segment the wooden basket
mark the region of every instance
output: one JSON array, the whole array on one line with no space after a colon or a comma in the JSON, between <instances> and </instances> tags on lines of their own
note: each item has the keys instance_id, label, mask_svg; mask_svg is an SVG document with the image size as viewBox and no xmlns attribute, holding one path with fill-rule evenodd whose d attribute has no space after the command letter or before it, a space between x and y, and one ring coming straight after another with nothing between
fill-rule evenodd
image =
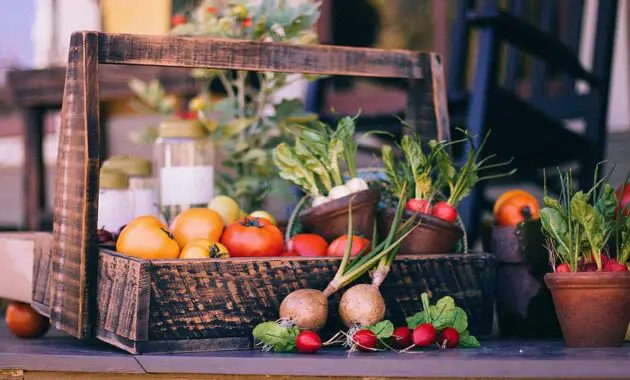
<instances>
[{"instance_id":1,"label":"wooden basket","mask_svg":"<svg viewBox=\"0 0 630 380\"><path fill-rule=\"evenodd\" d=\"M336 259L276 259L187 260L139 260L100 249L96 239L99 178L99 127L98 72L100 64L119 64L171 66L319 74L407 78L409 83L407 122L429 137L449 140L449 128L441 58L437 54L324 46L304 46L192 37L167 37L78 32L72 35L63 101L54 213L54 243L50 266L41 265L35 279L38 298L34 301L46 308L46 291L38 292L40 285L49 283L49 316L58 328L80 338L96 337L131 352L188 351L248 348L252 325L261 321L277 318L277 308L283 297L291 291L303 287L323 288L336 271ZM424 258L409 257L396 261L383 289L391 315L401 318L420 309L419 294L430 289L436 296L452 294L470 315L472 333L489 333L492 321L494 262L488 254Z\"/></svg>"}]
</instances>

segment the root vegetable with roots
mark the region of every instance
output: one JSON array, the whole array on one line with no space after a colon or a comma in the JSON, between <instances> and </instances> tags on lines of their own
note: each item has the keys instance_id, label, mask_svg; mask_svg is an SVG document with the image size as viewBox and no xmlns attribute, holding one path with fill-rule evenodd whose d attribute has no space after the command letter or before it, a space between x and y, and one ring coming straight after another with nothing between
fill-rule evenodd
<instances>
[{"instance_id":1,"label":"root vegetable with roots","mask_svg":"<svg viewBox=\"0 0 630 380\"><path fill-rule=\"evenodd\" d=\"M402 224L400 222L406 199L403 191L400 197L393 223L386 239L378 245L373 238L371 249L361 253L350 260L350 254L352 250L352 239L347 239L344 255L336 275L323 292L313 289L300 289L289 294L282 302L280 306L280 319L290 322L302 329L309 329L317 331L325 325L328 313L327 301L328 297L356 280L376 265L378 266L374 273L372 284L362 284L356 285L346 291L341 300L339 310L342 321L348 327L358 324L368 326L383 320L385 313L385 302L378 288L384 279L403 239L413 230L414 217ZM352 198L349 207L348 236L352 236Z\"/></svg>"}]
</instances>

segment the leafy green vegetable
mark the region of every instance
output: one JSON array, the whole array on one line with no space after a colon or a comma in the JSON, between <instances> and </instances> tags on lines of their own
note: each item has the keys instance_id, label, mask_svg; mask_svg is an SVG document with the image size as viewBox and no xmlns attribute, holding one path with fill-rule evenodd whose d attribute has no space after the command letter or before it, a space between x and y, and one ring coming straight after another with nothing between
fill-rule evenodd
<instances>
[{"instance_id":1,"label":"leafy green vegetable","mask_svg":"<svg viewBox=\"0 0 630 380\"><path fill-rule=\"evenodd\" d=\"M446 296L437 301L436 305L430 307L431 320L433 324L436 329L440 330L446 327L452 327L454 322L455 314L455 302L453 298L449 296Z\"/></svg>"},{"instance_id":2,"label":"leafy green vegetable","mask_svg":"<svg viewBox=\"0 0 630 380\"><path fill-rule=\"evenodd\" d=\"M394 326L391 321L387 320L382 321L366 328L371 331L380 339L386 339L392 336L394 331Z\"/></svg>"},{"instance_id":3,"label":"leafy green vegetable","mask_svg":"<svg viewBox=\"0 0 630 380\"><path fill-rule=\"evenodd\" d=\"M509 176L515 173L516 169L507 172L482 176L480 172L505 166L510 164L512 160L494 164L485 164L496 156L494 154L481 159L481 155L484 146L490 134L489 131L478 147L475 143L475 136L471 135L469 131L459 129L464 135L464 139L468 144L465 163L460 169L453 174L451 166L446 163L447 156L443 154L440 157L441 163L438 167L440 171L439 177L442 181L447 182L449 189L449 196L447 200L448 204L455 206L470 193L472 189L478 182L493 179Z\"/></svg>"},{"instance_id":4,"label":"leafy green vegetable","mask_svg":"<svg viewBox=\"0 0 630 380\"><path fill-rule=\"evenodd\" d=\"M464 310L459 307L456 307L453 314L454 314L452 326L450 326L454 328L461 334L468 329L468 320L467 315Z\"/></svg>"},{"instance_id":5,"label":"leafy green vegetable","mask_svg":"<svg viewBox=\"0 0 630 380\"><path fill-rule=\"evenodd\" d=\"M276 352L291 352L295 347L295 340L300 330L296 327L286 327L282 326L276 322L263 322L254 327L252 334L254 338L263 343L266 349L272 349Z\"/></svg>"},{"instance_id":6,"label":"leafy green vegetable","mask_svg":"<svg viewBox=\"0 0 630 380\"><path fill-rule=\"evenodd\" d=\"M467 331L461 332L459 337L460 341L459 342L459 346L465 348L476 348L480 347L480 345L479 341L466 330Z\"/></svg>"},{"instance_id":7,"label":"leafy green vegetable","mask_svg":"<svg viewBox=\"0 0 630 380\"><path fill-rule=\"evenodd\" d=\"M429 305L429 297L427 293L423 293L421 297L423 305L423 311L417 313L410 317L406 318L407 325L410 329L414 329L419 325L423 323L431 323L438 330L443 330L444 328L451 327L456 329L460 335L460 347L479 347L480 345L476 338L470 335L468 331L468 318L466 312L461 308L456 306L454 299L450 296L446 296L437 301L435 305Z\"/></svg>"}]
</instances>

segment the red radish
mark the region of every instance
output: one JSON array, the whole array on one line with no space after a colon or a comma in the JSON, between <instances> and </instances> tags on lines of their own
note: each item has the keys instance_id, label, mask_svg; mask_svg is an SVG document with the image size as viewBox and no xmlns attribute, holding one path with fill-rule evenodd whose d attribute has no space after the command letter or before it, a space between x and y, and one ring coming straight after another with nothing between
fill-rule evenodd
<instances>
[{"instance_id":1,"label":"red radish","mask_svg":"<svg viewBox=\"0 0 630 380\"><path fill-rule=\"evenodd\" d=\"M585 264L582 270L584 272L596 272L598 271L597 264L595 263L589 263Z\"/></svg>"},{"instance_id":2,"label":"red radish","mask_svg":"<svg viewBox=\"0 0 630 380\"><path fill-rule=\"evenodd\" d=\"M377 337L372 331L365 329L361 329L354 333L352 337L352 342L356 345L358 349L365 352L369 352L376 348L377 342Z\"/></svg>"},{"instance_id":3,"label":"red radish","mask_svg":"<svg viewBox=\"0 0 630 380\"><path fill-rule=\"evenodd\" d=\"M565 263L558 265L556 268L556 273L567 273L571 272L571 268L570 267L567 263Z\"/></svg>"},{"instance_id":4,"label":"red radish","mask_svg":"<svg viewBox=\"0 0 630 380\"><path fill-rule=\"evenodd\" d=\"M412 338L413 332L412 330L405 326L402 326L395 329L391 337L394 344L396 346L399 348L405 348L411 346L413 342Z\"/></svg>"},{"instance_id":5,"label":"red radish","mask_svg":"<svg viewBox=\"0 0 630 380\"><path fill-rule=\"evenodd\" d=\"M431 214L431 204L429 200L423 199L418 199L414 198L406 202L405 208L406 210L412 212L418 212L420 213Z\"/></svg>"},{"instance_id":6,"label":"red radish","mask_svg":"<svg viewBox=\"0 0 630 380\"><path fill-rule=\"evenodd\" d=\"M435 328L432 324L428 323L422 323L415 328L412 335L414 345L420 347L427 347L435 342L437 337L437 332Z\"/></svg>"},{"instance_id":7,"label":"red radish","mask_svg":"<svg viewBox=\"0 0 630 380\"><path fill-rule=\"evenodd\" d=\"M627 266L614 260L609 260L603 266L603 271L610 272L624 272L628 271Z\"/></svg>"},{"instance_id":8,"label":"red radish","mask_svg":"<svg viewBox=\"0 0 630 380\"><path fill-rule=\"evenodd\" d=\"M296 338L296 347L299 352L308 354L317 352L321 347L321 340L318 334L312 331L305 330L305 331L300 332Z\"/></svg>"},{"instance_id":9,"label":"red radish","mask_svg":"<svg viewBox=\"0 0 630 380\"><path fill-rule=\"evenodd\" d=\"M456 348L459 344L459 333L455 328L451 327L447 327L441 331L438 340L438 344L444 347L449 348Z\"/></svg>"},{"instance_id":10,"label":"red radish","mask_svg":"<svg viewBox=\"0 0 630 380\"><path fill-rule=\"evenodd\" d=\"M456 221L457 216L457 212L456 208L446 202L442 201L434 205L432 209L432 215L436 217L447 221L452 223Z\"/></svg>"},{"instance_id":11,"label":"red radish","mask_svg":"<svg viewBox=\"0 0 630 380\"><path fill-rule=\"evenodd\" d=\"M619 204L622 210L622 216L630 216L630 183L625 183L618 188L616 192L617 199L619 200ZM615 210L614 218L616 219L616 216L619 211Z\"/></svg>"}]
</instances>

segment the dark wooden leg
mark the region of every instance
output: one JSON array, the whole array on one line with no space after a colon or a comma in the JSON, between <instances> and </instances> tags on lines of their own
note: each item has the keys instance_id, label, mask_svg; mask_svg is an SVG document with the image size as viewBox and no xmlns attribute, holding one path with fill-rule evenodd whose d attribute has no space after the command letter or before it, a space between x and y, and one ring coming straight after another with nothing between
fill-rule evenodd
<instances>
[{"instance_id":1,"label":"dark wooden leg","mask_svg":"<svg viewBox=\"0 0 630 380\"><path fill-rule=\"evenodd\" d=\"M489 109L493 89L497 82L497 63L499 51L497 39L492 29L484 29L479 32L479 49L477 54L474 84L470 97L470 103L466 127L476 136L474 145L479 146L489 128ZM467 198L460 203L459 210L462 220L466 228L470 247L474 245L478 236L482 204L485 191L485 183L482 182L475 186ZM466 158L467 153L465 150L462 159Z\"/></svg>"},{"instance_id":2,"label":"dark wooden leg","mask_svg":"<svg viewBox=\"0 0 630 380\"><path fill-rule=\"evenodd\" d=\"M45 110L42 108L29 108L24 111L24 142L25 158L23 170L24 200L25 214L26 218L25 223L25 227L29 230L39 230L42 225L42 221L45 209L45 169L43 153L44 121Z\"/></svg>"}]
</instances>

